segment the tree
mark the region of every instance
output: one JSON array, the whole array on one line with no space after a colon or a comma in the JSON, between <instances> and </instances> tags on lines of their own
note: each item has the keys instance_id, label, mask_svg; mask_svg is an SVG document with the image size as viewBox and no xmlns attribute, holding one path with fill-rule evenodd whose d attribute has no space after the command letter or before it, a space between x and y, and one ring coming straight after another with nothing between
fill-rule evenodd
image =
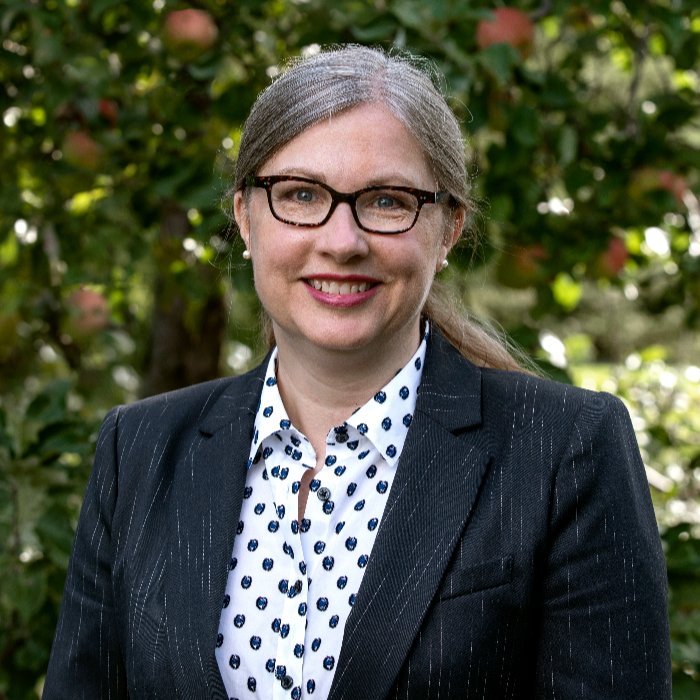
<instances>
[{"instance_id":1,"label":"tree","mask_svg":"<svg viewBox=\"0 0 700 700\"><path fill-rule=\"evenodd\" d=\"M0 12L3 137L0 143L0 383L0 536L8 545L1 554L0 607L0 694L31 698L45 665L71 538L62 525L75 518L89 462L89 439L108 405L244 368L260 350L250 273L220 205L245 116L256 95L288 56L315 50L321 44L352 41L406 47L435 61L468 139L474 193L481 211L472 221L483 242L456 251L449 279L472 307L494 318L553 371L567 371L545 337L585 338L586 358L621 362L633 349L661 343L669 360L688 361L700 350L696 334L700 303L700 207L698 203L700 10L692 0L633 2L512 1L504 26L502 3L409 0L273 2L202 0L126 4L115 0L6 0ZM697 682L700 659L696 650L678 652ZM605 318L606 311L625 302L626 325ZM20 581L32 581L33 596L23 595Z\"/></svg>"}]
</instances>

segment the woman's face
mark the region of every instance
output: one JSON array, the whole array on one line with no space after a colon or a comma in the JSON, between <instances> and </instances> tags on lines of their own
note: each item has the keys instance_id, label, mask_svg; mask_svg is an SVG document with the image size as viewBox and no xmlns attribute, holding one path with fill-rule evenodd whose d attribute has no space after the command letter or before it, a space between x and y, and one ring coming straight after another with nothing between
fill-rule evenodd
<instances>
[{"instance_id":1,"label":"woman's face","mask_svg":"<svg viewBox=\"0 0 700 700\"><path fill-rule=\"evenodd\" d=\"M462 214L448 213L446 205L424 204L415 226L403 233L388 236L360 230L347 203L340 203L325 225L313 228L288 225L272 217L264 189L255 187L246 195L235 193L234 209L243 239L251 254L256 290L272 322L279 348L289 347L311 357L314 351L359 352L375 357L387 353L408 359L419 343L419 315L435 273L461 232ZM382 105L366 103L312 126L287 144L260 168L258 176L293 175L317 180L343 193L374 185L406 186L435 192L437 186L419 144L404 126Z\"/></svg>"}]
</instances>

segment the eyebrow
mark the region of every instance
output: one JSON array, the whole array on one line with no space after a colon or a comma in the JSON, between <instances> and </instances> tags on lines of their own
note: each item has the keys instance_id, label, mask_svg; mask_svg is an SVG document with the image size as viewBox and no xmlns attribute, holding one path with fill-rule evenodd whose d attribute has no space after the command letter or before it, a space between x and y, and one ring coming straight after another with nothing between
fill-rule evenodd
<instances>
[{"instance_id":1,"label":"eyebrow","mask_svg":"<svg viewBox=\"0 0 700 700\"><path fill-rule=\"evenodd\" d=\"M388 172L379 177L374 177L368 180L360 189L371 187L384 185L388 187L397 186L403 186L416 189L426 189L409 180L403 175L397 172ZM311 179L330 186L324 174L304 167L289 166L278 169L274 174L279 175L297 176Z\"/></svg>"}]
</instances>

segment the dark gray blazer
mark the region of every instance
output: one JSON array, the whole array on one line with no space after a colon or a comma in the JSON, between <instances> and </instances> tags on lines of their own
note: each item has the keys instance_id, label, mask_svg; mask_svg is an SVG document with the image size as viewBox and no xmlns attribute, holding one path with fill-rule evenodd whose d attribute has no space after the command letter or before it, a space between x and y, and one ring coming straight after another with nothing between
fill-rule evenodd
<instances>
[{"instance_id":1,"label":"dark gray blazer","mask_svg":"<svg viewBox=\"0 0 700 700\"><path fill-rule=\"evenodd\" d=\"M415 413L371 557L347 626L330 697L335 700L461 698L627 698L670 699L670 661L665 568L644 470L626 410L615 398L511 372L478 369L464 359L437 333L432 334ZM248 374L199 385L112 410L104 422L78 528L43 698L227 698L213 651L242 496L252 429L266 364Z\"/></svg>"}]
</instances>

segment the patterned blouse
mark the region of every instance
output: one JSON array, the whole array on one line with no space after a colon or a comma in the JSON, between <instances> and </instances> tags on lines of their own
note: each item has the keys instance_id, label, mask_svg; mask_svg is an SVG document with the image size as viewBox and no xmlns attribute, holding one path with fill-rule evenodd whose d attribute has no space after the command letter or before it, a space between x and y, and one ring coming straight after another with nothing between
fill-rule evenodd
<instances>
[{"instance_id":1,"label":"patterned blouse","mask_svg":"<svg viewBox=\"0 0 700 700\"><path fill-rule=\"evenodd\" d=\"M304 518L298 520L298 491L303 472L316 466L316 454L306 437L291 424L281 399L276 380L276 349L269 362L254 429L243 501L232 554L217 639L216 657L228 696L242 700L251 698L296 699L304 697L328 697L347 621L369 559L413 413L426 350L427 332L414 356L375 396L327 435L325 465L311 482Z\"/></svg>"}]
</instances>

